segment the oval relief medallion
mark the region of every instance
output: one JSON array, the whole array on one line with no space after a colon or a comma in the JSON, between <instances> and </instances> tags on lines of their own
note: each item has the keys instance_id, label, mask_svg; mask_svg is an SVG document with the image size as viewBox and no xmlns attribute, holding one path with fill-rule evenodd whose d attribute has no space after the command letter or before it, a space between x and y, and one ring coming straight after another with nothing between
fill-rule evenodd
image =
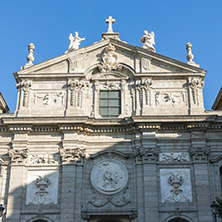
<instances>
[{"instance_id":1,"label":"oval relief medallion","mask_svg":"<svg viewBox=\"0 0 222 222\"><path fill-rule=\"evenodd\" d=\"M114 160L105 160L96 164L93 168L91 174L91 182L95 189L101 193L110 195L118 192L122 190L126 185L128 181L128 173L126 168L123 164L118 161Z\"/></svg>"}]
</instances>

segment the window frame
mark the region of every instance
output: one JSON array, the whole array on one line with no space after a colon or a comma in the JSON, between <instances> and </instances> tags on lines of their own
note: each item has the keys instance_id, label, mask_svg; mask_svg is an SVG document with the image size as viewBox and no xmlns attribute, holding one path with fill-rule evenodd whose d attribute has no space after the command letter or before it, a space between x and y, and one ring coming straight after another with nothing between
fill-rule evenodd
<instances>
[{"instance_id":1,"label":"window frame","mask_svg":"<svg viewBox=\"0 0 222 222\"><path fill-rule=\"evenodd\" d=\"M99 114L104 118L116 118L120 116L122 111L122 99L121 90L106 90L104 89L99 91ZM118 97L112 97L112 93L114 92L118 92ZM114 114L112 114L112 109L118 109L118 113ZM102 113L102 109L107 109L107 115ZM107 93L107 97L102 97L102 92L106 92ZM117 101L118 105L112 105L111 102L113 101ZM107 105L101 104L102 101L106 101L107 103Z\"/></svg>"}]
</instances>

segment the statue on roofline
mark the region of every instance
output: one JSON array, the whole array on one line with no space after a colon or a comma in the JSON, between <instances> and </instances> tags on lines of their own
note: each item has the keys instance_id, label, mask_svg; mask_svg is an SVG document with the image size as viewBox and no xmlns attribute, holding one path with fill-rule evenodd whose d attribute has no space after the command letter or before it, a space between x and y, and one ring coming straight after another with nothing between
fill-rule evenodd
<instances>
[{"instance_id":1,"label":"statue on roofline","mask_svg":"<svg viewBox=\"0 0 222 222\"><path fill-rule=\"evenodd\" d=\"M67 51L64 53L68 53L74 50L79 49L79 46L82 41L86 39L85 38L81 38L77 35L79 35L78 32L75 32L75 34L74 38L71 32L69 38L70 43L69 47Z\"/></svg>"},{"instance_id":2,"label":"statue on roofline","mask_svg":"<svg viewBox=\"0 0 222 222\"><path fill-rule=\"evenodd\" d=\"M156 51L153 45L155 45L154 36L154 32L152 31L151 33L147 33L149 32L145 30L144 33L145 35L140 39L142 40L140 40L143 45L142 47L149 50L149 51L156 52Z\"/></svg>"}]
</instances>

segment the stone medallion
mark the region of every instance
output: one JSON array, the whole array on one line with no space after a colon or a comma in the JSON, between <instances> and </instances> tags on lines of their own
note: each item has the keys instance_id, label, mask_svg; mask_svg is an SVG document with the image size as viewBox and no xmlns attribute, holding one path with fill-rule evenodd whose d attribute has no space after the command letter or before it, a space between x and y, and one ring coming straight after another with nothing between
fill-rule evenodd
<instances>
[{"instance_id":1,"label":"stone medallion","mask_svg":"<svg viewBox=\"0 0 222 222\"><path fill-rule=\"evenodd\" d=\"M128 173L126 168L123 164L118 161L114 160L103 160L105 161L101 161L94 166L91 173L91 182L94 187L98 192L109 195L114 194L122 190L126 185L128 181Z\"/></svg>"}]
</instances>

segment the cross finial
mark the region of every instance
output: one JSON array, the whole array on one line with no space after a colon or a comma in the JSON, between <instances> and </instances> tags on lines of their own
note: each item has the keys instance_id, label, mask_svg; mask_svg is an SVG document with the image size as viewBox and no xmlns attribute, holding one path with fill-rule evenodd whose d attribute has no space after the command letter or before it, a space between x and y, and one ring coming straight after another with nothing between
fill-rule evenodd
<instances>
[{"instance_id":1,"label":"cross finial","mask_svg":"<svg viewBox=\"0 0 222 222\"><path fill-rule=\"evenodd\" d=\"M111 16L110 15L108 19L106 19L106 23L108 23L109 24L107 33L113 33L112 24L113 23L115 23L115 19L111 18L113 17Z\"/></svg>"}]
</instances>

